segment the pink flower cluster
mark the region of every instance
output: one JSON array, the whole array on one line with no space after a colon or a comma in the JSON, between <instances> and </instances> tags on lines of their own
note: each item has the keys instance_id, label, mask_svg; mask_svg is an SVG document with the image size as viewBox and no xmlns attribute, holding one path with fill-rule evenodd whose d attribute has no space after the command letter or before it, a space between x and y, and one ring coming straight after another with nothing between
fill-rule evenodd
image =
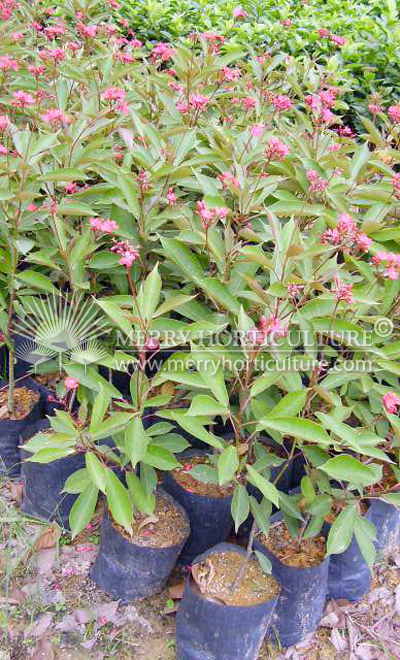
<instances>
[{"instance_id":1,"label":"pink flower cluster","mask_svg":"<svg viewBox=\"0 0 400 660\"><path fill-rule=\"evenodd\" d=\"M248 15L248 13L240 6L233 8L232 14L233 18L237 19L242 18L246 18Z\"/></svg>"},{"instance_id":2,"label":"pink flower cluster","mask_svg":"<svg viewBox=\"0 0 400 660\"><path fill-rule=\"evenodd\" d=\"M348 249L356 247L363 252L367 252L373 241L363 232L359 231L357 224L352 216L344 213L339 216L339 220L335 229L327 229L322 235L321 239L323 243L330 244L338 246L342 249Z\"/></svg>"},{"instance_id":3,"label":"pink flower cluster","mask_svg":"<svg viewBox=\"0 0 400 660\"><path fill-rule=\"evenodd\" d=\"M153 49L151 53L151 58L153 62L164 62L170 59L174 56L175 52L174 48L172 48L170 44L159 42Z\"/></svg>"},{"instance_id":4,"label":"pink flower cluster","mask_svg":"<svg viewBox=\"0 0 400 660\"><path fill-rule=\"evenodd\" d=\"M137 248L127 240L123 241L116 241L114 238L114 245L110 249L121 257L119 261L119 265L125 265L128 270L133 264L139 257L139 253Z\"/></svg>"},{"instance_id":5,"label":"pink flower cluster","mask_svg":"<svg viewBox=\"0 0 400 660\"><path fill-rule=\"evenodd\" d=\"M272 103L276 111L281 112L286 111L291 109L293 105L291 100L288 96L284 95L278 95L272 98Z\"/></svg>"},{"instance_id":6,"label":"pink flower cluster","mask_svg":"<svg viewBox=\"0 0 400 660\"><path fill-rule=\"evenodd\" d=\"M316 113L318 120L322 121L322 123L330 123L335 119L335 115L330 110L334 104L339 90L334 87L329 87L328 89L322 90L317 94L309 95L305 97L305 102L308 107Z\"/></svg>"},{"instance_id":7,"label":"pink flower cluster","mask_svg":"<svg viewBox=\"0 0 400 660\"><path fill-rule=\"evenodd\" d=\"M58 48L39 51L38 55L42 59L47 60L45 59L53 60L54 64L58 64L64 60L66 56L62 48L58 47Z\"/></svg>"},{"instance_id":8,"label":"pink flower cluster","mask_svg":"<svg viewBox=\"0 0 400 660\"><path fill-rule=\"evenodd\" d=\"M283 338L287 333L287 327L282 324L281 320L274 316L272 316L267 320L265 316L260 316L259 327L249 330L247 335L249 340L253 344L263 345L267 343L269 339L273 342L278 339Z\"/></svg>"},{"instance_id":9,"label":"pink flower cluster","mask_svg":"<svg viewBox=\"0 0 400 660\"><path fill-rule=\"evenodd\" d=\"M5 115L0 115L0 134L5 132L9 126L10 125L10 121L8 117Z\"/></svg>"},{"instance_id":10,"label":"pink flower cluster","mask_svg":"<svg viewBox=\"0 0 400 660\"><path fill-rule=\"evenodd\" d=\"M197 212L201 219L203 227L207 229L215 224L219 220L225 219L229 212L229 209L226 207L222 207L208 208L204 201L198 201L197 206Z\"/></svg>"},{"instance_id":11,"label":"pink flower cluster","mask_svg":"<svg viewBox=\"0 0 400 660\"><path fill-rule=\"evenodd\" d=\"M101 231L106 234L110 234L114 233L119 230L118 224L113 220L108 219L104 220L98 217L93 217L89 219L90 227L92 231Z\"/></svg>"},{"instance_id":12,"label":"pink flower cluster","mask_svg":"<svg viewBox=\"0 0 400 660\"><path fill-rule=\"evenodd\" d=\"M349 304L353 303L354 299L352 294L352 290L353 284L345 284L340 280L338 276L335 276L333 285L332 289L334 296L337 301L344 301Z\"/></svg>"},{"instance_id":13,"label":"pink flower cluster","mask_svg":"<svg viewBox=\"0 0 400 660\"><path fill-rule=\"evenodd\" d=\"M175 205L178 199L177 195L174 193L173 188L170 188L168 191L166 197L167 195L168 204L172 206Z\"/></svg>"},{"instance_id":14,"label":"pink flower cluster","mask_svg":"<svg viewBox=\"0 0 400 660\"><path fill-rule=\"evenodd\" d=\"M66 125L70 124L72 120L68 117L59 109L49 109L41 116L42 120L48 123L53 127L55 127L58 125Z\"/></svg>"},{"instance_id":15,"label":"pink flower cluster","mask_svg":"<svg viewBox=\"0 0 400 660\"><path fill-rule=\"evenodd\" d=\"M280 161L286 156L290 153L289 147L278 138L273 137L266 143L266 149L265 154L269 161L277 160Z\"/></svg>"},{"instance_id":16,"label":"pink flower cluster","mask_svg":"<svg viewBox=\"0 0 400 660\"><path fill-rule=\"evenodd\" d=\"M322 38L327 38L335 45L339 47L343 46L347 43L347 39L345 37L341 37L338 35L331 33L328 29L324 28L322 28L318 30L319 36Z\"/></svg>"},{"instance_id":17,"label":"pink flower cluster","mask_svg":"<svg viewBox=\"0 0 400 660\"><path fill-rule=\"evenodd\" d=\"M189 102L183 101L178 101L176 105L177 109L183 114L188 114L192 110L196 112L201 113L205 112L211 100L209 97L199 94L192 94L189 98Z\"/></svg>"},{"instance_id":18,"label":"pink flower cluster","mask_svg":"<svg viewBox=\"0 0 400 660\"><path fill-rule=\"evenodd\" d=\"M9 56L5 55L4 56L0 56L0 70L5 71L13 70L14 72L18 71L19 67L17 60L11 59Z\"/></svg>"},{"instance_id":19,"label":"pink flower cluster","mask_svg":"<svg viewBox=\"0 0 400 660\"><path fill-rule=\"evenodd\" d=\"M400 103L396 103L398 104L393 105L388 108L388 114L393 123L400 123Z\"/></svg>"},{"instance_id":20,"label":"pink flower cluster","mask_svg":"<svg viewBox=\"0 0 400 660\"><path fill-rule=\"evenodd\" d=\"M76 24L77 31L84 37L89 38L93 38L95 37L97 33L98 27L97 25L85 25L84 23L80 22Z\"/></svg>"},{"instance_id":21,"label":"pink flower cluster","mask_svg":"<svg viewBox=\"0 0 400 660\"><path fill-rule=\"evenodd\" d=\"M129 108L125 100L126 98L126 93L123 89L116 87L110 87L105 90L102 94L102 99L108 101L113 104L115 104L114 109L124 114L129 114Z\"/></svg>"},{"instance_id":22,"label":"pink flower cluster","mask_svg":"<svg viewBox=\"0 0 400 660\"><path fill-rule=\"evenodd\" d=\"M380 251L372 258L372 262L379 268L381 265L383 268L383 276L389 279L394 281L399 279L400 273L400 254L389 252Z\"/></svg>"},{"instance_id":23,"label":"pink flower cluster","mask_svg":"<svg viewBox=\"0 0 400 660\"><path fill-rule=\"evenodd\" d=\"M224 80L226 80L230 82L233 82L240 78L242 74L241 70L238 68L231 68L227 66L226 66L221 69L223 81Z\"/></svg>"},{"instance_id":24,"label":"pink flower cluster","mask_svg":"<svg viewBox=\"0 0 400 660\"><path fill-rule=\"evenodd\" d=\"M397 414L397 409L400 404L400 399L398 395L392 392L389 392L382 396L382 402L385 409L387 413L392 414Z\"/></svg>"},{"instance_id":25,"label":"pink flower cluster","mask_svg":"<svg viewBox=\"0 0 400 660\"><path fill-rule=\"evenodd\" d=\"M286 286L289 296L295 298L299 296L300 296L305 285L300 285L292 283L291 283Z\"/></svg>"},{"instance_id":26,"label":"pink flower cluster","mask_svg":"<svg viewBox=\"0 0 400 660\"><path fill-rule=\"evenodd\" d=\"M218 175L218 178L221 182L224 189L228 188L229 185L234 186L232 187L238 188L239 186L239 182L235 177L235 176L228 171L224 171L221 175Z\"/></svg>"},{"instance_id":27,"label":"pink flower cluster","mask_svg":"<svg viewBox=\"0 0 400 660\"><path fill-rule=\"evenodd\" d=\"M18 107L22 109L30 105L34 105L35 101L34 97L30 94L20 90L13 93L13 97L12 104L16 107Z\"/></svg>"},{"instance_id":28,"label":"pink flower cluster","mask_svg":"<svg viewBox=\"0 0 400 660\"><path fill-rule=\"evenodd\" d=\"M329 183L324 179L314 170L309 170L305 173L310 184L310 191L315 194L316 193L320 193L325 191L329 187Z\"/></svg>"}]
</instances>

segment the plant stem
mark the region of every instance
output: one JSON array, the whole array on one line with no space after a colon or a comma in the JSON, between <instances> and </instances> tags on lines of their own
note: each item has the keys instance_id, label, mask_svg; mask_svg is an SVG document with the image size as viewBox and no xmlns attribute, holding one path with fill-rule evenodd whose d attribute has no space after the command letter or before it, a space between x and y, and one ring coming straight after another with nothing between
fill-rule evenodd
<instances>
[{"instance_id":1,"label":"plant stem","mask_svg":"<svg viewBox=\"0 0 400 660\"><path fill-rule=\"evenodd\" d=\"M234 591L238 586L244 575L245 570L253 551L253 545L255 536L258 530L257 522L254 519L252 526L247 547L246 555L245 556L238 572L233 583L232 582L231 590Z\"/></svg>"}]
</instances>

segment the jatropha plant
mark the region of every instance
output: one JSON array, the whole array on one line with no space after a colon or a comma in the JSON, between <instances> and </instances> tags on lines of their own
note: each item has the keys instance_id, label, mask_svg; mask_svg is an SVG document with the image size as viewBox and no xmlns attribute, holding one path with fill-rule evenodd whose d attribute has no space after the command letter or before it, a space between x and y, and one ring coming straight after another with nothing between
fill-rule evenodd
<instances>
[{"instance_id":1,"label":"jatropha plant","mask_svg":"<svg viewBox=\"0 0 400 660\"><path fill-rule=\"evenodd\" d=\"M53 419L51 429L28 442L24 449L40 464L81 453L86 464L66 482L66 491L78 496L71 513L71 528L76 535L93 513L99 491L105 493L113 519L129 535L135 514L153 515L159 471L187 471L180 479L195 490L205 483L229 493L236 532L253 516L247 561L261 532L267 539L273 505L299 548L304 540L328 536L324 550L331 556L348 551L354 535L370 568L375 559L374 530L366 509L374 499L398 506L399 372L395 325L400 303L397 150L400 112L394 99L385 111L375 98L361 136L344 122L343 87L333 85L331 71L308 60L297 61L261 52L247 56L212 32L196 33L188 43L157 43L149 50L120 23L112 23L100 3L81 3L77 13L67 4L54 8L22 2L10 12L11 3L1 5L8 27L2 38L8 54L1 56L0 177L2 248L10 241L11 258L2 270L2 327L9 342L11 316L24 313L26 297L45 291L89 297L113 327L104 343L107 354L78 352L63 364L73 405ZM176 458L189 444L207 450L204 459ZM120 392L114 379L116 370L129 377L128 392ZM108 382L100 368L110 370Z\"/></svg>"}]
</instances>

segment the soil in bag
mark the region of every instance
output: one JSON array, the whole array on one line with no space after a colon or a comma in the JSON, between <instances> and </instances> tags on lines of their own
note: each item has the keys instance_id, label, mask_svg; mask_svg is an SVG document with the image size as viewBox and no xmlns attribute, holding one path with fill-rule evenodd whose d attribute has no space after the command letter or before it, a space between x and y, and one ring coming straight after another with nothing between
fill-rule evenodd
<instances>
[{"instance_id":1,"label":"soil in bag","mask_svg":"<svg viewBox=\"0 0 400 660\"><path fill-rule=\"evenodd\" d=\"M83 453L78 453L47 463L39 463L26 461L32 455L21 447L21 454L22 459L21 472L24 483L24 495L21 509L27 514L39 519L56 521L65 529L69 529L69 515L72 507L78 495L63 492L66 479L76 471L85 467L85 457ZM46 419L36 423L35 433L49 429L49 423Z\"/></svg>"},{"instance_id":2,"label":"soil in bag","mask_svg":"<svg viewBox=\"0 0 400 660\"><path fill-rule=\"evenodd\" d=\"M327 599L343 599L353 602L358 602L370 589L372 576L368 566L363 557L357 541L354 534L352 540L345 552L338 554L332 554L330 558ZM327 536L334 519L330 515L324 526L323 533ZM368 504L364 504L363 511L367 520L372 522L371 515L371 510Z\"/></svg>"},{"instance_id":3,"label":"soil in bag","mask_svg":"<svg viewBox=\"0 0 400 660\"><path fill-rule=\"evenodd\" d=\"M243 577L234 584L244 560L245 551L237 546L226 543L221 543L201 555L194 560L191 574L187 580L184 594L177 614L177 660L256 660L276 606L279 590L279 586L274 578L263 573L259 564L254 558L247 562Z\"/></svg>"},{"instance_id":4,"label":"soil in bag","mask_svg":"<svg viewBox=\"0 0 400 660\"><path fill-rule=\"evenodd\" d=\"M285 647L294 645L316 629L323 614L327 590L329 559L326 555L326 542L324 536L320 536L299 540L291 536L281 518L281 513L276 513L271 518L271 524L267 538L260 531L254 542L254 549L263 553L270 561L272 565L272 574L280 584L281 590L274 616L268 636L273 642Z\"/></svg>"},{"instance_id":5,"label":"soil in bag","mask_svg":"<svg viewBox=\"0 0 400 660\"><path fill-rule=\"evenodd\" d=\"M8 413L7 403L8 399L8 387L6 382L0 383L0 474L11 476L17 476L20 472L21 459L19 446L22 437L26 437L28 431L32 428L32 436L35 432L33 425L38 420L43 418L44 412L43 396L33 379L28 378L16 383L14 395L14 412L12 416Z\"/></svg>"},{"instance_id":6,"label":"soil in bag","mask_svg":"<svg viewBox=\"0 0 400 660\"><path fill-rule=\"evenodd\" d=\"M161 591L174 567L175 563L190 532L189 520L185 511L173 498L162 490L158 488L154 515L136 514L132 522L133 532L131 536L111 518L109 511L104 512L100 533L99 552L92 569L91 576L98 586L110 596L125 603L146 598Z\"/></svg>"},{"instance_id":7,"label":"soil in bag","mask_svg":"<svg viewBox=\"0 0 400 660\"><path fill-rule=\"evenodd\" d=\"M182 467L164 474L163 488L175 498L186 510L190 521L191 532L179 558L179 563L189 565L195 557L220 542L226 541L231 531L233 523L231 508L233 486L221 486L211 483L204 483L191 476L190 471L195 468L199 468L204 465L209 465L206 454L193 450L189 450L179 457Z\"/></svg>"}]
</instances>

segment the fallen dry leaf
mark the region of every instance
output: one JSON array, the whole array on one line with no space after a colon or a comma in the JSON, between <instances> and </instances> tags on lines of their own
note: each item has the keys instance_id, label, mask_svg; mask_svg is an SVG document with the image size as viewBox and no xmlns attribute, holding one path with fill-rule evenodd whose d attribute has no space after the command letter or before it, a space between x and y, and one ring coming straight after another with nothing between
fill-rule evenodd
<instances>
[{"instance_id":1,"label":"fallen dry leaf","mask_svg":"<svg viewBox=\"0 0 400 660\"><path fill-rule=\"evenodd\" d=\"M52 645L49 640L45 639L40 639L35 649L34 655L32 656L32 660L54 660L55 656L54 650Z\"/></svg>"},{"instance_id":2,"label":"fallen dry leaf","mask_svg":"<svg viewBox=\"0 0 400 660\"><path fill-rule=\"evenodd\" d=\"M182 598L185 588L185 581L180 582L180 583L173 585L168 588L168 593L170 598L174 600L179 600Z\"/></svg>"},{"instance_id":3,"label":"fallen dry leaf","mask_svg":"<svg viewBox=\"0 0 400 660\"><path fill-rule=\"evenodd\" d=\"M54 614L49 612L47 612L42 615L34 622L33 626L26 629L25 636L28 637L33 636L38 638L43 636L43 635L49 627L53 620Z\"/></svg>"},{"instance_id":4,"label":"fallen dry leaf","mask_svg":"<svg viewBox=\"0 0 400 660\"><path fill-rule=\"evenodd\" d=\"M9 484L9 489L11 500L15 502L18 506L22 503L24 492L24 484L20 481L16 482L10 481Z\"/></svg>"},{"instance_id":5,"label":"fallen dry leaf","mask_svg":"<svg viewBox=\"0 0 400 660\"><path fill-rule=\"evenodd\" d=\"M34 544L35 550L43 550L47 549L54 548L57 544L61 535L61 531L60 527L56 524L52 524L44 529L43 533L39 537Z\"/></svg>"},{"instance_id":6,"label":"fallen dry leaf","mask_svg":"<svg viewBox=\"0 0 400 660\"><path fill-rule=\"evenodd\" d=\"M35 559L39 575L45 575L51 571L56 560L57 552L55 547L49 549L37 551Z\"/></svg>"}]
</instances>

